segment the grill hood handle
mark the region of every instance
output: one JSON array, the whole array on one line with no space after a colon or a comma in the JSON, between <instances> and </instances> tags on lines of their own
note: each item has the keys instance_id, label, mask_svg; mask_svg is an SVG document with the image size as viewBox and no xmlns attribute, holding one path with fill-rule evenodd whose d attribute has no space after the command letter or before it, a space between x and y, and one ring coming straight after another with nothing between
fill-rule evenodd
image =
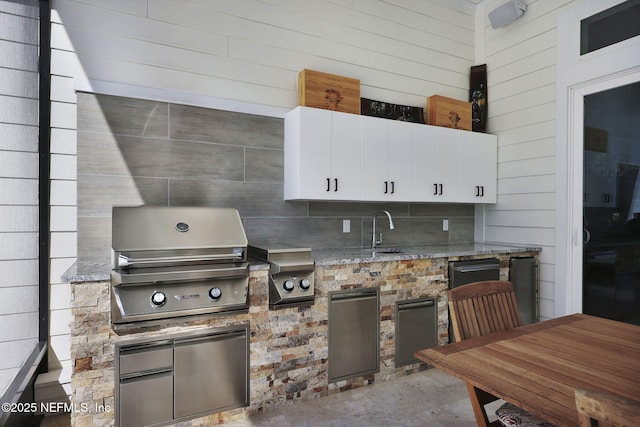
<instances>
[{"instance_id":1,"label":"grill hood handle","mask_svg":"<svg viewBox=\"0 0 640 427\"><path fill-rule=\"evenodd\" d=\"M180 256L168 257L146 258L133 258L120 254L118 256L118 266L119 268L132 266L138 264L151 264L164 263L187 262L203 262L224 259L238 259L242 260L244 254L240 253L230 253L226 254L216 254L197 256Z\"/></svg>"}]
</instances>

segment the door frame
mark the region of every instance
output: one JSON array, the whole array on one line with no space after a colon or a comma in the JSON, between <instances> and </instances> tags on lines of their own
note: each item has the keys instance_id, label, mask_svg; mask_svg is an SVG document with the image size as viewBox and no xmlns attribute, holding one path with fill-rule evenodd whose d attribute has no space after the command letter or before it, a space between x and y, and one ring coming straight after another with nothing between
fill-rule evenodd
<instances>
[{"instance_id":1,"label":"door frame","mask_svg":"<svg viewBox=\"0 0 640 427\"><path fill-rule=\"evenodd\" d=\"M595 14L621 3L626 0L595 0L571 9L559 15L557 27L557 62L556 149L556 252L554 302L554 313L556 317L582 311L583 189L583 145L584 97L588 95L634 82L640 81L640 36L635 37L581 56L580 51L580 21Z\"/></svg>"}]
</instances>

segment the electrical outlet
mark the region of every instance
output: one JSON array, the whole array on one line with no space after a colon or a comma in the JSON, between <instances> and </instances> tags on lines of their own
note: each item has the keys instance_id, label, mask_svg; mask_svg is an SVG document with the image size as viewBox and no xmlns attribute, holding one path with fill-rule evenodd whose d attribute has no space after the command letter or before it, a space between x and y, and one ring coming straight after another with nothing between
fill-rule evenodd
<instances>
[{"instance_id":1,"label":"electrical outlet","mask_svg":"<svg viewBox=\"0 0 640 427\"><path fill-rule=\"evenodd\" d=\"M345 219L344 221L343 219L343 233L350 233L350 221L349 219Z\"/></svg>"},{"instance_id":2,"label":"electrical outlet","mask_svg":"<svg viewBox=\"0 0 640 427\"><path fill-rule=\"evenodd\" d=\"M443 219L442 228L443 231L449 231L449 220L447 219Z\"/></svg>"}]
</instances>

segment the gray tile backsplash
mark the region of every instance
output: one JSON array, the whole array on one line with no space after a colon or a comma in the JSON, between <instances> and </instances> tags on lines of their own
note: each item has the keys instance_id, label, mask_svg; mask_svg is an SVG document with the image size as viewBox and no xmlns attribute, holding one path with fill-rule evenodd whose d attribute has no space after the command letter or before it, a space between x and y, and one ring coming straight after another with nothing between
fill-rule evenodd
<instances>
[{"instance_id":1,"label":"gray tile backsplash","mask_svg":"<svg viewBox=\"0 0 640 427\"><path fill-rule=\"evenodd\" d=\"M169 198L169 180L165 178L152 178L121 176L95 175L78 175L78 216L82 218L87 217L111 217L111 211L114 204L126 206L133 206L145 204L167 206Z\"/></svg>"},{"instance_id":2,"label":"gray tile backsplash","mask_svg":"<svg viewBox=\"0 0 640 427\"><path fill-rule=\"evenodd\" d=\"M383 231L384 245L438 244L473 241L474 205L334 202L292 202L283 200L283 160L284 124L282 119L121 97L78 93L78 252L81 259L108 261L111 242L111 207L116 206L148 205L177 206L215 206L235 207L240 211L249 240L272 239L297 243L315 248L368 246L371 240L372 215L383 208L393 214L396 230L388 230L386 217L378 217L378 230ZM343 220L350 220L351 233L342 233ZM442 231L443 218L449 219L449 232Z\"/></svg>"},{"instance_id":3,"label":"gray tile backsplash","mask_svg":"<svg viewBox=\"0 0 640 427\"><path fill-rule=\"evenodd\" d=\"M78 148L79 174L89 173L105 175L144 177L189 178L242 181L244 177L244 147L228 145L120 135L97 135L93 133L78 131Z\"/></svg>"},{"instance_id":4,"label":"gray tile backsplash","mask_svg":"<svg viewBox=\"0 0 640 427\"><path fill-rule=\"evenodd\" d=\"M78 130L109 135L123 135L168 138L169 134L169 124L168 120L169 104L160 102L109 96L97 96L86 94L78 94L82 99L82 110L78 109Z\"/></svg>"},{"instance_id":5,"label":"gray tile backsplash","mask_svg":"<svg viewBox=\"0 0 640 427\"><path fill-rule=\"evenodd\" d=\"M183 105L169 104L170 116L169 120L170 130L170 138L175 140L198 141L246 147L268 148L282 150L284 142L283 120L273 118Z\"/></svg>"},{"instance_id":6,"label":"gray tile backsplash","mask_svg":"<svg viewBox=\"0 0 640 427\"><path fill-rule=\"evenodd\" d=\"M267 182L282 183L283 179L284 157L282 148L278 149L266 149L247 147L245 149L245 182Z\"/></svg>"},{"instance_id":7,"label":"gray tile backsplash","mask_svg":"<svg viewBox=\"0 0 640 427\"><path fill-rule=\"evenodd\" d=\"M307 217L307 207L305 202L284 202L282 183L261 183L222 181L188 180L171 180L169 186L170 204L181 206L196 206L233 207L237 209L242 217L287 217Z\"/></svg>"}]
</instances>

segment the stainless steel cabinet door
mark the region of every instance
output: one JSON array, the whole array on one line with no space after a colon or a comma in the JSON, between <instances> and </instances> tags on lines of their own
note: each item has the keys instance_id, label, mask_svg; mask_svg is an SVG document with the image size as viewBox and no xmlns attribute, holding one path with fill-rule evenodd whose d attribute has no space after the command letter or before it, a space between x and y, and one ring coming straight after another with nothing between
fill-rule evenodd
<instances>
[{"instance_id":1,"label":"stainless steel cabinet door","mask_svg":"<svg viewBox=\"0 0 640 427\"><path fill-rule=\"evenodd\" d=\"M538 263L536 259L532 257L510 259L509 280L512 282L517 302L522 318L523 324L527 324L537 322L539 318L538 283Z\"/></svg>"},{"instance_id":2,"label":"stainless steel cabinet door","mask_svg":"<svg viewBox=\"0 0 640 427\"><path fill-rule=\"evenodd\" d=\"M395 359L396 367L403 366L408 364L419 363L419 360L415 359L414 353L419 350L437 346L437 313L436 300L432 299L423 299L419 300L409 300L397 303L396 310L396 350Z\"/></svg>"},{"instance_id":3,"label":"stainless steel cabinet door","mask_svg":"<svg viewBox=\"0 0 640 427\"><path fill-rule=\"evenodd\" d=\"M243 333L231 333L181 340L176 340L174 350L175 402L174 400L175 417L179 418L201 413L211 412L214 408L218 412L235 407L246 406L249 400L248 391L248 356L247 335Z\"/></svg>"},{"instance_id":4,"label":"stainless steel cabinet door","mask_svg":"<svg viewBox=\"0 0 640 427\"><path fill-rule=\"evenodd\" d=\"M349 292L335 292L330 295L329 322L329 382L334 382L379 371L379 328L380 322L378 289L365 290Z\"/></svg>"},{"instance_id":5,"label":"stainless steel cabinet door","mask_svg":"<svg viewBox=\"0 0 640 427\"><path fill-rule=\"evenodd\" d=\"M135 427L151 425L171 421L173 417L173 376L171 370L165 372L121 380L119 392L119 427L126 427L130 426Z\"/></svg>"}]
</instances>

